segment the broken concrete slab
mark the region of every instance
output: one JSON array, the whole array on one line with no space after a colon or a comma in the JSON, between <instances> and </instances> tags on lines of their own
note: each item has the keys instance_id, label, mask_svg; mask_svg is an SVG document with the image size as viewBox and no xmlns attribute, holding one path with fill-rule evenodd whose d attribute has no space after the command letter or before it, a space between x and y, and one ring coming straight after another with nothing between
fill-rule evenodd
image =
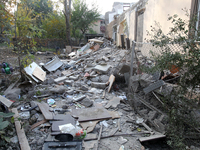
<instances>
[{"instance_id":1,"label":"broken concrete slab","mask_svg":"<svg viewBox=\"0 0 200 150\"><path fill-rule=\"evenodd\" d=\"M76 119L77 117L79 122L91 121L95 120L108 119L112 118L112 117L107 110L102 107L90 107L92 108L78 109L73 109L71 114L72 114Z\"/></svg>"},{"instance_id":2,"label":"broken concrete slab","mask_svg":"<svg viewBox=\"0 0 200 150\"><path fill-rule=\"evenodd\" d=\"M91 83L91 87L93 87L101 89L105 89L107 85L106 83L92 82Z\"/></svg>"},{"instance_id":3,"label":"broken concrete slab","mask_svg":"<svg viewBox=\"0 0 200 150\"><path fill-rule=\"evenodd\" d=\"M61 77L57 77L59 78L54 79L54 82L58 83L63 81L67 79L69 77L63 76Z\"/></svg>"},{"instance_id":4,"label":"broken concrete slab","mask_svg":"<svg viewBox=\"0 0 200 150\"><path fill-rule=\"evenodd\" d=\"M4 97L0 95L0 102L4 104L5 106L9 108L12 104L13 102Z\"/></svg>"},{"instance_id":5,"label":"broken concrete slab","mask_svg":"<svg viewBox=\"0 0 200 150\"><path fill-rule=\"evenodd\" d=\"M90 150L94 148L98 141L96 140L92 140L94 141L87 141L87 142L85 141L83 142L83 146L85 150Z\"/></svg>"},{"instance_id":6,"label":"broken concrete slab","mask_svg":"<svg viewBox=\"0 0 200 150\"><path fill-rule=\"evenodd\" d=\"M66 87L62 86L57 86L59 87L49 89L50 92L53 93L57 93L61 94L66 93L64 92L68 89Z\"/></svg>"},{"instance_id":7,"label":"broken concrete slab","mask_svg":"<svg viewBox=\"0 0 200 150\"><path fill-rule=\"evenodd\" d=\"M162 84L163 86L165 82L162 80L158 80L158 81L154 83L143 89L144 93L147 94L152 91L162 86Z\"/></svg>"},{"instance_id":8,"label":"broken concrete slab","mask_svg":"<svg viewBox=\"0 0 200 150\"><path fill-rule=\"evenodd\" d=\"M69 79L72 80L77 81L79 77L79 75L75 76L70 76Z\"/></svg>"},{"instance_id":9,"label":"broken concrete slab","mask_svg":"<svg viewBox=\"0 0 200 150\"><path fill-rule=\"evenodd\" d=\"M103 60L107 62L108 61L110 60L105 56L103 56L102 59Z\"/></svg>"},{"instance_id":10,"label":"broken concrete slab","mask_svg":"<svg viewBox=\"0 0 200 150\"><path fill-rule=\"evenodd\" d=\"M118 74L119 73L122 74L130 72L130 65L126 64L123 64L119 70ZM137 69L137 67L135 64L133 67L133 75Z\"/></svg>"},{"instance_id":11,"label":"broken concrete slab","mask_svg":"<svg viewBox=\"0 0 200 150\"><path fill-rule=\"evenodd\" d=\"M118 112L114 111L109 111L109 113L112 117L112 119L117 119L121 117Z\"/></svg>"},{"instance_id":12,"label":"broken concrete slab","mask_svg":"<svg viewBox=\"0 0 200 150\"><path fill-rule=\"evenodd\" d=\"M20 96L21 92L21 89L19 88L14 88L12 89L5 94L6 98L10 99L11 100L18 100Z\"/></svg>"},{"instance_id":13,"label":"broken concrete slab","mask_svg":"<svg viewBox=\"0 0 200 150\"><path fill-rule=\"evenodd\" d=\"M110 65L98 65L93 68L95 71L98 71L102 73L108 73L108 72L111 67Z\"/></svg>"},{"instance_id":14,"label":"broken concrete slab","mask_svg":"<svg viewBox=\"0 0 200 150\"><path fill-rule=\"evenodd\" d=\"M72 86L74 82L74 80L65 80L64 83L68 85Z\"/></svg>"},{"instance_id":15,"label":"broken concrete slab","mask_svg":"<svg viewBox=\"0 0 200 150\"><path fill-rule=\"evenodd\" d=\"M121 98L117 97L113 97L115 98L111 99L105 107L106 108L112 107L115 108L117 107L118 104L119 106Z\"/></svg>"},{"instance_id":16,"label":"broken concrete slab","mask_svg":"<svg viewBox=\"0 0 200 150\"><path fill-rule=\"evenodd\" d=\"M100 79L103 83L105 83L109 81L109 76L107 75L102 75L101 74ZM98 81L94 81L92 82L96 82Z\"/></svg>"},{"instance_id":17,"label":"broken concrete slab","mask_svg":"<svg viewBox=\"0 0 200 150\"><path fill-rule=\"evenodd\" d=\"M164 82L166 83L163 85L162 86L160 89L156 89L155 92L164 96L168 96L171 95L172 92L174 88L175 88L179 85L176 85Z\"/></svg>"},{"instance_id":18,"label":"broken concrete slab","mask_svg":"<svg viewBox=\"0 0 200 150\"><path fill-rule=\"evenodd\" d=\"M66 91L67 94L72 95L74 94L74 90L73 89L69 89L71 90Z\"/></svg>"},{"instance_id":19,"label":"broken concrete slab","mask_svg":"<svg viewBox=\"0 0 200 150\"><path fill-rule=\"evenodd\" d=\"M92 106L93 105L93 101L92 101L88 98L84 98L80 103L85 106L88 107Z\"/></svg>"},{"instance_id":20,"label":"broken concrete slab","mask_svg":"<svg viewBox=\"0 0 200 150\"><path fill-rule=\"evenodd\" d=\"M61 62L57 55L53 57L51 61L47 62L43 67L49 71L50 72L55 71L63 65L63 64L62 60Z\"/></svg>"},{"instance_id":21,"label":"broken concrete slab","mask_svg":"<svg viewBox=\"0 0 200 150\"><path fill-rule=\"evenodd\" d=\"M80 122L80 126L81 125L83 129L87 131L87 133L89 133L93 131L96 125L99 121L99 120L95 121L83 122Z\"/></svg>"}]
</instances>

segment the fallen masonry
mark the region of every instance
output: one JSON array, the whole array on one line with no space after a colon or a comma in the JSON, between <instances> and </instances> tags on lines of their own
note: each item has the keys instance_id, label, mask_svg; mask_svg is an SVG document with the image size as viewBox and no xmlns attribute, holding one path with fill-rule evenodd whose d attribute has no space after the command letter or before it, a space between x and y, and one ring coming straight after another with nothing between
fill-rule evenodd
<instances>
[{"instance_id":1,"label":"fallen masonry","mask_svg":"<svg viewBox=\"0 0 200 150\"><path fill-rule=\"evenodd\" d=\"M162 110L163 101L159 97L170 95L176 85L166 82L155 75L143 73L137 73L138 67L135 60L132 68L133 74L130 78L130 73L131 69L130 64L131 61L130 50L118 49L112 43L103 37L98 39L91 39L89 43L77 51L71 52L71 47L66 47L65 57L53 56L51 60L40 65L34 62L34 68L29 67L23 72L29 82L22 83L18 82L9 86L7 90L3 90L5 96L0 96L0 104L6 109L1 111L12 109L22 120L14 119L19 143L22 150L28 149L35 150L42 149L47 150L51 148L61 148L79 150L83 149L87 150L92 149L104 150L107 148L115 150L122 149L127 149L142 150L142 142L164 138L166 137L166 128L168 121L168 116ZM138 55L138 61L142 64L144 58ZM21 141L25 131L27 141ZM11 145L14 150L18 145ZM20 121L23 124L19 130Z\"/></svg>"}]
</instances>

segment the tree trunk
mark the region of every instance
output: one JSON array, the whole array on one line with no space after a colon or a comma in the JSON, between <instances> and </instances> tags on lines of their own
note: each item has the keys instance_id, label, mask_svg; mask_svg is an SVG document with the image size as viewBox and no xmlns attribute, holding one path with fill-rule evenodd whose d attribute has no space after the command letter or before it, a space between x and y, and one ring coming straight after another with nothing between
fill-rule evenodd
<instances>
[{"instance_id":1,"label":"tree trunk","mask_svg":"<svg viewBox=\"0 0 200 150\"><path fill-rule=\"evenodd\" d=\"M70 19L71 5L71 0L68 0L69 2L69 6L68 8L67 1L67 0L65 0L64 3L65 12L64 12L66 23L66 37L68 45L72 46L70 32Z\"/></svg>"}]
</instances>

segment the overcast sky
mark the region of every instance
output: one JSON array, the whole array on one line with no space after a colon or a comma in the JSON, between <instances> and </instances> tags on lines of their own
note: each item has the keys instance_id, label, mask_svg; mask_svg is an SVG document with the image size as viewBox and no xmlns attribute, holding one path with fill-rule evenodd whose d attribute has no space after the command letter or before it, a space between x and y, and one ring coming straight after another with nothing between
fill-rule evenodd
<instances>
[{"instance_id":1,"label":"overcast sky","mask_svg":"<svg viewBox=\"0 0 200 150\"><path fill-rule=\"evenodd\" d=\"M99 7L100 13L103 15L105 15L105 12L110 11L112 10L112 6L114 2L122 2L127 3L138 2L138 0L86 0L86 2L89 6L91 3L94 3L98 5Z\"/></svg>"}]
</instances>

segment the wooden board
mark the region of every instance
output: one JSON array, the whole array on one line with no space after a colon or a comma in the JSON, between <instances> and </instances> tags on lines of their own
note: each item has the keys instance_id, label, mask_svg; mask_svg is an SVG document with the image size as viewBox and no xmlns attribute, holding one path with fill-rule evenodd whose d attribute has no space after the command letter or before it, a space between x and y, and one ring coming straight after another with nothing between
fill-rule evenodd
<instances>
[{"instance_id":1,"label":"wooden board","mask_svg":"<svg viewBox=\"0 0 200 150\"><path fill-rule=\"evenodd\" d=\"M115 76L111 74L111 76L109 78L109 84L108 93L109 93L113 84L115 80Z\"/></svg>"},{"instance_id":2,"label":"wooden board","mask_svg":"<svg viewBox=\"0 0 200 150\"><path fill-rule=\"evenodd\" d=\"M31 150L27 139L23 128L21 125L21 122L18 120L19 116L17 109L18 108L14 108L13 107L12 112L15 113L14 117L16 130L20 146L21 150Z\"/></svg>"},{"instance_id":3,"label":"wooden board","mask_svg":"<svg viewBox=\"0 0 200 150\"><path fill-rule=\"evenodd\" d=\"M66 115L62 114L58 114L54 116L52 123L52 131L55 132L59 132L60 131L59 128L60 125L69 124L70 123L75 126L76 122L74 118L69 114L64 114Z\"/></svg>"},{"instance_id":4,"label":"wooden board","mask_svg":"<svg viewBox=\"0 0 200 150\"><path fill-rule=\"evenodd\" d=\"M36 123L31 126L31 130L32 130L42 124L47 122L47 120L43 120L41 121L40 121Z\"/></svg>"},{"instance_id":5,"label":"wooden board","mask_svg":"<svg viewBox=\"0 0 200 150\"><path fill-rule=\"evenodd\" d=\"M44 81L46 77L46 72L42 70L38 67L36 67L32 74L34 76L39 79L39 80Z\"/></svg>"},{"instance_id":6,"label":"wooden board","mask_svg":"<svg viewBox=\"0 0 200 150\"><path fill-rule=\"evenodd\" d=\"M97 120L108 119L112 118L112 117L106 109L102 107L90 107L92 108L78 109L73 109L71 114L76 118L78 118L78 121L81 122L90 121Z\"/></svg>"},{"instance_id":7,"label":"wooden board","mask_svg":"<svg viewBox=\"0 0 200 150\"><path fill-rule=\"evenodd\" d=\"M164 138L167 136L162 134L158 134L156 135L152 135L148 137L143 137L139 138L139 141L142 142L153 140L160 139L160 138Z\"/></svg>"},{"instance_id":8,"label":"wooden board","mask_svg":"<svg viewBox=\"0 0 200 150\"><path fill-rule=\"evenodd\" d=\"M2 102L5 106L9 108L12 104L13 102L4 97L0 95L0 102Z\"/></svg>"},{"instance_id":9,"label":"wooden board","mask_svg":"<svg viewBox=\"0 0 200 150\"><path fill-rule=\"evenodd\" d=\"M39 104L38 105L38 106L40 109L43 115L46 120L53 120L53 114L49 111L49 107L47 103L41 103Z\"/></svg>"}]
</instances>

